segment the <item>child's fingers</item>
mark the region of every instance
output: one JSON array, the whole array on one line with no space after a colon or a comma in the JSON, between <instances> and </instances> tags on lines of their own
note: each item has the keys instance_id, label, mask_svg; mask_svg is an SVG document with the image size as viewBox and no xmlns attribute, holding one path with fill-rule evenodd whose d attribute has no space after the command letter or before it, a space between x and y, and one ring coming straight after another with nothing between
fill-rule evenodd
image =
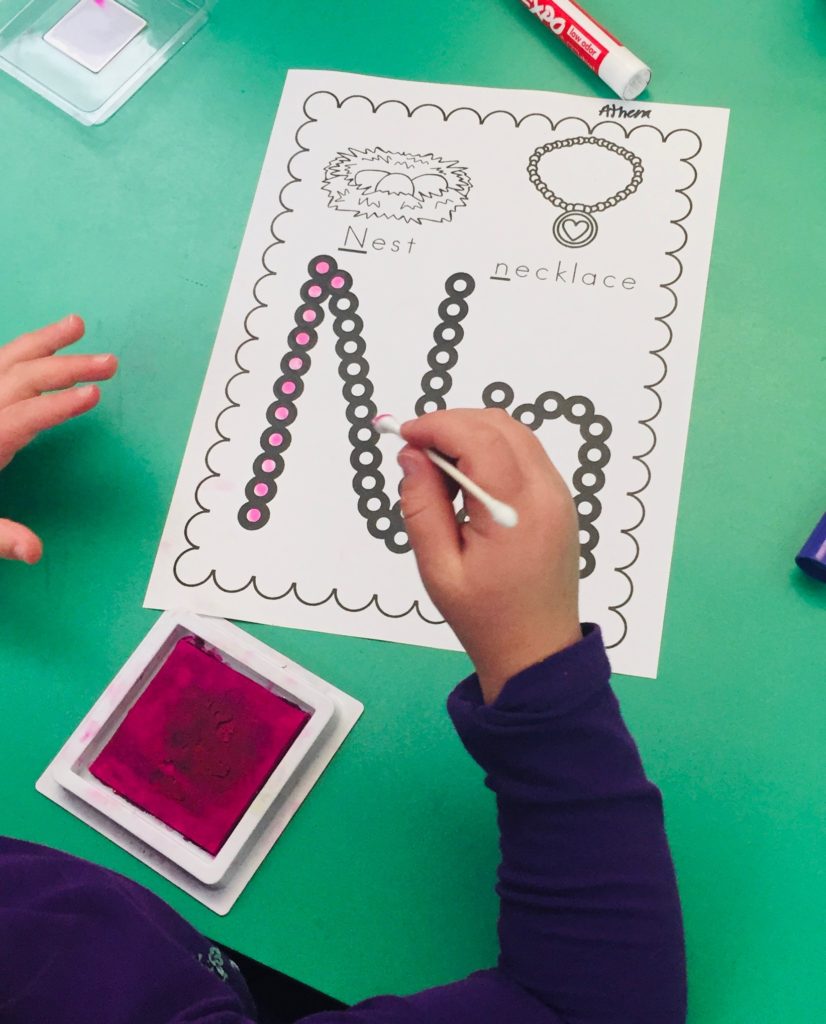
<instances>
[{"instance_id":1,"label":"child's fingers","mask_svg":"<svg viewBox=\"0 0 826 1024\"><path fill-rule=\"evenodd\" d=\"M432 413L402 425L402 436L408 443L417 447L432 447L450 457L458 459L457 466L481 487L495 497L508 502L522 489L525 480L522 466L510 438L509 415L493 410L453 410ZM473 519L475 501L469 499L467 507ZM518 424L511 424L519 430L525 430Z\"/></svg>"},{"instance_id":2,"label":"child's fingers","mask_svg":"<svg viewBox=\"0 0 826 1024\"><path fill-rule=\"evenodd\" d=\"M434 412L406 422L401 426L404 439L418 446L433 447L454 458L460 457L471 449L469 444L480 431L488 438L495 431L509 442L518 461L526 471L530 468L535 469L547 464L548 458L541 443L530 429L512 418L508 413L500 409L459 409ZM476 443L472 449L479 453L482 447Z\"/></svg>"},{"instance_id":3,"label":"child's fingers","mask_svg":"<svg viewBox=\"0 0 826 1024\"><path fill-rule=\"evenodd\" d=\"M113 354L103 355L84 355L48 356L20 362L10 368L0 379L0 406L30 398L44 392L70 387L80 382L100 381L111 378L117 370L117 359Z\"/></svg>"},{"instance_id":4,"label":"child's fingers","mask_svg":"<svg viewBox=\"0 0 826 1024\"><path fill-rule=\"evenodd\" d=\"M0 558L17 560L30 564L36 563L42 555L42 544L40 540L33 532L23 525L7 519L0 519Z\"/></svg>"},{"instance_id":5,"label":"child's fingers","mask_svg":"<svg viewBox=\"0 0 826 1024\"><path fill-rule=\"evenodd\" d=\"M460 532L455 519L450 489L446 484L444 476L422 452L408 446L399 453L398 460L404 473L404 480L401 492L401 505L406 527L425 586L439 578L443 580L458 572L461 552Z\"/></svg>"},{"instance_id":6,"label":"child's fingers","mask_svg":"<svg viewBox=\"0 0 826 1024\"><path fill-rule=\"evenodd\" d=\"M0 374L20 360L28 360L48 356L80 339L84 335L85 327L83 320L75 314L71 314L60 321L23 335L0 348Z\"/></svg>"},{"instance_id":7,"label":"child's fingers","mask_svg":"<svg viewBox=\"0 0 826 1024\"><path fill-rule=\"evenodd\" d=\"M0 467L6 465L17 452L34 438L41 431L57 425L92 408L100 398L100 391L94 384L30 398L7 407L0 412Z\"/></svg>"}]
</instances>

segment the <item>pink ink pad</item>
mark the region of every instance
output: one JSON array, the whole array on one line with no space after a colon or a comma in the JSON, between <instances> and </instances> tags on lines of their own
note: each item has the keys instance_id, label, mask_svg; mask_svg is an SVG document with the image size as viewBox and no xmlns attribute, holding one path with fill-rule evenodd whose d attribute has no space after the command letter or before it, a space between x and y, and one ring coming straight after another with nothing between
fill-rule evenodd
<instances>
[{"instance_id":1,"label":"pink ink pad","mask_svg":"<svg viewBox=\"0 0 826 1024\"><path fill-rule=\"evenodd\" d=\"M361 712L361 705L238 627L221 619L169 610L159 617L112 679L37 783L43 792L217 912L226 913L272 847Z\"/></svg>"},{"instance_id":2,"label":"pink ink pad","mask_svg":"<svg viewBox=\"0 0 826 1024\"><path fill-rule=\"evenodd\" d=\"M208 853L216 855L312 715L224 662L193 636L185 636L179 640L89 768L91 774L130 803L147 812Z\"/></svg>"}]
</instances>

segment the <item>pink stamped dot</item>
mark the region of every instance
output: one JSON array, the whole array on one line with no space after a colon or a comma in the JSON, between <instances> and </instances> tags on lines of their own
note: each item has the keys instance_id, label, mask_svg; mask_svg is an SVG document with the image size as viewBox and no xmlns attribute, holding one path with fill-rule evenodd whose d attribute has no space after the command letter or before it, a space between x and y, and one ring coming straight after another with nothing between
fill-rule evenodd
<instances>
[{"instance_id":1,"label":"pink stamped dot","mask_svg":"<svg viewBox=\"0 0 826 1024\"><path fill-rule=\"evenodd\" d=\"M303 365L303 360L299 357L294 357L289 360L288 365L290 369L295 370L300 369Z\"/></svg>"},{"instance_id":2,"label":"pink stamped dot","mask_svg":"<svg viewBox=\"0 0 826 1024\"><path fill-rule=\"evenodd\" d=\"M274 447L280 446L283 441L283 434L277 433L272 433L269 437L269 443Z\"/></svg>"},{"instance_id":3,"label":"pink stamped dot","mask_svg":"<svg viewBox=\"0 0 826 1024\"><path fill-rule=\"evenodd\" d=\"M247 521L254 523L260 521L261 517L261 510L254 508L248 510L247 515Z\"/></svg>"},{"instance_id":4,"label":"pink stamped dot","mask_svg":"<svg viewBox=\"0 0 826 1024\"><path fill-rule=\"evenodd\" d=\"M254 493L258 496L265 496L268 492L268 486L264 483L258 483L254 488Z\"/></svg>"},{"instance_id":5,"label":"pink stamped dot","mask_svg":"<svg viewBox=\"0 0 826 1024\"><path fill-rule=\"evenodd\" d=\"M296 384L292 381L286 381L281 385L281 389L283 393L289 395L294 393L296 389Z\"/></svg>"},{"instance_id":6,"label":"pink stamped dot","mask_svg":"<svg viewBox=\"0 0 826 1024\"><path fill-rule=\"evenodd\" d=\"M275 411L275 418L279 420L285 420L289 414L287 407L279 406Z\"/></svg>"},{"instance_id":7,"label":"pink stamped dot","mask_svg":"<svg viewBox=\"0 0 826 1024\"><path fill-rule=\"evenodd\" d=\"M302 318L305 322L310 323L314 322L317 318L317 314L315 310L310 309L306 309L302 314Z\"/></svg>"},{"instance_id":8,"label":"pink stamped dot","mask_svg":"<svg viewBox=\"0 0 826 1024\"><path fill-rule=\"evenodd\" d=\"M321 274L325 274L329 271L330 267L328 261L319 261L315 266L316 272Z\"/></svg>"},{"instance_id":9,"label":"pink stamped dot","mask_svg":"<svg viewBox=\"0 0 826 1024\"><path fill-rule=\"evenodd\" d=\"M331 287L336 289L340 288L344 286L345 280L342 276L337 275L331 279Z\"/></svg>"},{"instance_id":10,"label":"pink stamped dot","mask_svg":"<svg viewBox=\"0 0 826 1024\"><path fill-rule=\"evenodd\" d=\"M275 461L271 459L267 459L262 462L262 471L269 473L274 471L276 467ZM281 435L273 435L270 437L278 436L280 439Z\"/></svg>"},{"instance_id":11,"label":"pink stamped dot","mask_svg":"<svg viewBox=\"0 0 826 1024\"><path fill-rule=\"evenodd\" d=\"M315 284L308 289L308 295L313 298L318 298L322 293L322 289L319 285Z\"/></svg>"},{"instance_id":12,"label":"pink stamped dot","mask_svg":"<svg viewBox=\"0 0 826 1024\"><path fill-rule=\"evenodd\" d=\"M301 331L297 334L295 338L296 342L300 345L306 345L310 340L310 335L306 332Z\"/></svg>"}]
</instances>

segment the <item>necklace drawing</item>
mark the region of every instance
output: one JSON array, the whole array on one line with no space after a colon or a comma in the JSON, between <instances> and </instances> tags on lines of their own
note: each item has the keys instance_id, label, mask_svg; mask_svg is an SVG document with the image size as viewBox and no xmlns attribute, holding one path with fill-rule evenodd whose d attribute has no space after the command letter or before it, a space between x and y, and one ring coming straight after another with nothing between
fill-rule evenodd
<instances>
[{"instance_id":1,"label":"necklace drawing","mask_svg":"<svg viewBox=\"0 0 826 1024\"><path fill-rule=\"evenodd\" d=\"M527 169L529 178L539 193L550 203L563 211L553 223L553 237L561 244L570 248L579 248L590 244L597 236L598 226L594 214L613 207L635 193L643 179L643 165L641 159L634 153L606 139L592 136L581 136L554 141L538 147L529 158ZM538 165L541 158L553 151L578 145L592 145L616 154L628 162L632 169L632 178L625 187L602 201L593 204L573 203L567 201L551 189L539 174Z\"/></svg>"}]
</instances>

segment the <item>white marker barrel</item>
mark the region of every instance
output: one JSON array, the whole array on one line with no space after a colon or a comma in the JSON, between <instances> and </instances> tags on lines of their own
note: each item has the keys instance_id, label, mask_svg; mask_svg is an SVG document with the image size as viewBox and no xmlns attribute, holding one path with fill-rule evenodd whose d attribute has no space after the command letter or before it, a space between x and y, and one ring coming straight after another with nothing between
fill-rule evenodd
<instances>
[{"instance_id":1,"label":"white marker barrel","mask_svg":"<svg viewBox=\"0 0 826 1024\"><path fill-rule=\"evenodd\" d=\"M520 0L526 7L624 100L635 99L649 84L651 77L651 69L572 0Z\"/></svg>"}]
</instances>

